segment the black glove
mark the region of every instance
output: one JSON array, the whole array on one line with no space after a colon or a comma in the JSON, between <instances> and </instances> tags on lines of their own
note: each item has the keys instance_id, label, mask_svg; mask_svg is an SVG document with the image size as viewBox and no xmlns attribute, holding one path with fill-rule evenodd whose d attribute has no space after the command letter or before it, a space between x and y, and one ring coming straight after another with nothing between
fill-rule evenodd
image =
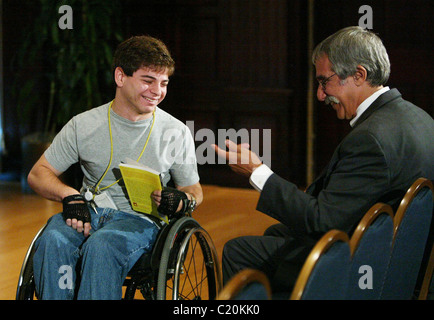
<instances>
[{"instance_id":1,"label":"black glove","mask_svg":"<svg viewBox=\"0 0 434 320\"><path fill-rule=\"evenodd\" d=\"M63 204L63 212L62 214L65 221L68 219L76 219L84 223L91 222L91 215L89 209L85 200L83 196L79 194L71 195L64 198L62 202ZM78 203L70 203L76 201L83 201Z\"/></svg>"},{"instance_id":2,"label":"black glove","mask_svg":"<svg viewBox=\"0 0 434 320\"><path fill-rule=\"evenodd\" d=\"M167 215L169 219L180 216L184 215L187 208L188 202L189 201L185 193L174 188L168 187L164 187L161 193L161 199L160 204L158 208L158 212L162 214ZM182 207L180 211L176 212L179 205L180 201L182 201Z\"/></svg>"}]
</instances>

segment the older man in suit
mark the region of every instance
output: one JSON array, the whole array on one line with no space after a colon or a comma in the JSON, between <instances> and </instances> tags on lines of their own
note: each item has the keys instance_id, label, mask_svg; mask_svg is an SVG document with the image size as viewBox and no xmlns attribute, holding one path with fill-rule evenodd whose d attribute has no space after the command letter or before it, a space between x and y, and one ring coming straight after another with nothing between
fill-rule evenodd
<instances>
[{"instance_id":1,"label":"older man in suit","mask_svg":"<svg viewBox=\"0 0 434 320\"><path fill-rule=\"evenodd\" d=\"M256 154L247 150L244 146L227 141L228 152L215 146L216 151L220 156L232 159L230 166L236 172L248 176L253 187L261 193L256 209L282 222L266 230L264 236L239 237L230 241L225 245L223 255L223 275L225 281L244 268L254 268L262 270L270 278L273 291L290 291L307 256L318 238L330 229L338 229L351 233L366 211L375 203L381 201L396 207L407 189L419 177L434 179L434 122L431 116L416 106L402 98L398 90L385 86L390 74L390 62L385 48L380 38L373 33L358 27L348 27L337 32L323 41L315 48L312 59L316 69L316 78L318 82L317 99L333 106L339 119L349 120L352 130L337 147L329 163L320 176L303 192L294 184L281 178L259 160Z\"/></svg>"}]
</instances>

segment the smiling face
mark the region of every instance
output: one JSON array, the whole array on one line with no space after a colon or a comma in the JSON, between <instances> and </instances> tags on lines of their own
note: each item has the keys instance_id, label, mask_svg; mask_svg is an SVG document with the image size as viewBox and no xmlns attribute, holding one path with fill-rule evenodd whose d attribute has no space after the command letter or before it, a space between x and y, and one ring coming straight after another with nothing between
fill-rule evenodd
<instances>
[{"instance_id":1,"label":"smiling face","mask_svg":"<svg viewBox=\"0 0 434 320\"><path fill-rule=\"evenodd\" d=\"M332 69L331 63L326 55L324 55L318 59L315 64L316 70L316 78L319 83L317 91L317 97L319 101L323 101L327 104L330 104L336 112L339 119L344 119L351 120L356 114L357 107L360 103L357 92L357 87L352 76L345 79L340 79L338 75L334 75L335 73Z\"/></svg>"},{"instance_id":2,"label":"smiling face","mask_svg":"<svg viewBox=\"0 0 434 320\"><path fill-rule=\"evenodd\" d=\"M112 107L116 113L132 121L144 120L152 116L152 113L157 105L165 98L169 81L168 70L159 71L146 67L140 68L131 75L133 76L127 76L119 66L115 71L115 79L117 87L115 100Z\"/></svg>"}]
</instances>

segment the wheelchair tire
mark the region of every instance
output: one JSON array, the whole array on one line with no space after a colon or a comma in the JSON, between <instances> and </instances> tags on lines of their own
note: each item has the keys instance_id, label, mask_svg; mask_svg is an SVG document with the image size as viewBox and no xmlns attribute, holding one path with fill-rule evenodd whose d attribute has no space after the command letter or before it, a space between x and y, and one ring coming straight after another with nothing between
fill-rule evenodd
<instances>
[{"instance_id":1,"label":"wheelchair tire","mask_svg":"<svg viewBox=\"0 0 434 320\"><path fill-rule=\"evenodd\" d=\"M169 232L162 252L157 281L157 300L214 300L221 288L221 277L217 254L213 243L207 232L192 218L188 217L184 217L175 222Z\"/></svg>"},{"instance_id":2,"label":"wheelchair tire","mask_svg":"<svg viewBox=\"0 0 434 320\"><path fill-rule=\"evenodd\" d=\"M33 300L35 295L35 288L33 268L33 258L35 251L34 246L35 242L45 229L46 225L45 224L38 232L34 238L28 249L25 257L23 262L19 277L18 282L16 294L16 300Z\"/></svg>"}]
</instances>

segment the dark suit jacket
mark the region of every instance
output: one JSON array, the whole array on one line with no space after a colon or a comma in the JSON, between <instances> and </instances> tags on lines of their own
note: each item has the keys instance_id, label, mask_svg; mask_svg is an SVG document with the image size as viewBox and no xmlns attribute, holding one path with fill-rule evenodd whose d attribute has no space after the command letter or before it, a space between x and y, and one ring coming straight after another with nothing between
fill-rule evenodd
<instances>
[{"instance_id":1,"label":"dark suit jacket","mask_svg":"<svg viewBox=\"0 0 434 320\"><path fill-rule=\"evenodd\" d=\"M403 100L398 90L392 89L381 95L361 116L350 133L343 140L336 149L328 165L320 176L304 192L298 189L296 185L283 179L276 174L272 175L265 184L256 209L278 220L288 227L294 237L312 237L316 239L329 230L335 228L350 233L371 206L380 201L391 204L395 208L406 191L417 178L422 177L434 180L434 122L431 116L410 102Z\"/></svg>"}]
</instances>

